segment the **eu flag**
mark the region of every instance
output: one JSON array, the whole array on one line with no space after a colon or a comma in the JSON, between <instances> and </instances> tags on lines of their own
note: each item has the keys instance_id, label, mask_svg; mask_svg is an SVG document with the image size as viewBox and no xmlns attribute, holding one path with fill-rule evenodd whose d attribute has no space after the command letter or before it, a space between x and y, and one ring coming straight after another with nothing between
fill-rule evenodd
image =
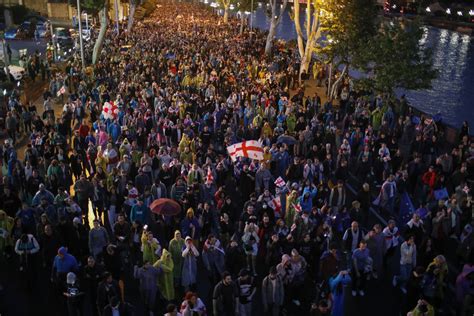
<instances>
[{"instance_id":1,"label":"eu flag","mask_svg":"<svg viewBox=\"0 0 474 316\"><path fill-rule=\"evenodd\" d=\"M413 204L407 192L403 192L400 197L399 219L399 224L402 225L406 224L411 218L413 213L415 212L415 209Z\"/></svg>"}]
</instances>

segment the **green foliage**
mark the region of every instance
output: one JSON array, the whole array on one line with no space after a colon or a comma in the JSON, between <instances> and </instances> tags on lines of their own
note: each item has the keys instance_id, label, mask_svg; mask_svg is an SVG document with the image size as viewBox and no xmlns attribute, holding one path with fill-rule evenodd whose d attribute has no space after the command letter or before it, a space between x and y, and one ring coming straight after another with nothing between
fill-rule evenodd
<instances>
[{"instance_id":1,"label":"green foliage","mask_svg":"<svg viewBox=\"0 0 474 316\"><path fill-rule=\"evenodd\" d=\"M90 14L94 15L98 13L102 8L107 5L108 0L80 0L81 10L81 11L85 11ZM77 1L75 0L69 0L69 4L74 7L78 6L77 5Z\"/></svg>"},{"instance_id":2,"label":"green foliage","mask_svg":"<svg viewBox=\"0 0 474 316\"><path fill-rule=\"evenodd\" d=\"M338 61L338 63L349 64L356 66L364 61L360 57L369 40L377 33L377 9L375 0L328 0L319 2L323 13L321 19L321 30L323 35L323 39L317 47L317 51L324 56L329 61Z\"/></svg>"},{"instance_id":3,"label":"green foliage","mask_svg":"<svg viewBox=\"0 0 474 316\"><path fill-rule=\"evenodd\" d=\"M365 59L365 65L360 69L368 74L367 78L360 80L359 85L368 88L381 92L393 92L394 89L401 88L413 90L423 89L427 89L431 87L431 81L437 77L437 70L432 67L432 53L430 49L421 46L420 40L423 35L423 29L418 21L416 21L408 25L397 21L386 24L383 24L377 33L365 46L363 59Z\"/></svg>"},{"instance_id":4,"label":"green foliage","mask_svg":"<svg viewBox=\"0 0 474 316\"><path fill-rule=\"evenodd\" d=\"M233 3L235 2L235 11L246 12L252 12L256 10L258 6L258 0L253 0L253 8L252 5L252 0L239 0L237 1L233 1Z\"/></svg>"}]
</instances>

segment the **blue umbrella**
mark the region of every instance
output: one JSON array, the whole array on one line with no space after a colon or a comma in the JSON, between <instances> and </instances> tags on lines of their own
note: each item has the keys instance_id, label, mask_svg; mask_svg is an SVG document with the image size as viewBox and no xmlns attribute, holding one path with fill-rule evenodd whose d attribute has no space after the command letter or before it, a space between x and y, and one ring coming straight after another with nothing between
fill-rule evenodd
<instances>
[{"instance_id":1,"label":"blue umbrella","mask_svg":"<svg viewBox=\"0 0 474 316\"><path fill-rule=\"evenodd\" d=\"M277 140L277 144L282 144L293 145L297 143L297 141L294 137L287 135L280 135Z\"/></svg>"}]
</instances>

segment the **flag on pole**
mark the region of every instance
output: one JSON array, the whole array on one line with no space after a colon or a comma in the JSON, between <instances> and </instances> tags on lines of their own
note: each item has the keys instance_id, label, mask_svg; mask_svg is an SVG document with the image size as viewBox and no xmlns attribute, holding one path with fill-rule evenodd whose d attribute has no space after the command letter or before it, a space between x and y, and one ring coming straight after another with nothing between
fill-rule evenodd
<instances>
[{"instance_id":1,"label":"flag on pole","mask_svg":"<svg viewBox=\"0 0 474 316\"><path fill-rule=\"evenodd\" d=\"M66 89L64 85L58 90L57 94L57 98L58 97L66 92Z\"/></svg>"},{"instance_id":2,"label":"flag on pole","mask_svg":"<svg viewBox=\"0 0 474 316\"><path fill-rule=\"evenodd\" d=\"M281 204L280 197L276 197L267 203L269 207L273 209L275 213L281 213Z\"/></svg>"},{"instance_id":3,"label":"flag on pole","mask_svg":"<svg viewBox=\"0 0 474 316\"><path fill-rule=\"evenodd\" d=\"M413 204L407 192L404 192L400 197L400 206L399 215L400 225L405 224L411 219L412 215L415 211L414 205Z\"/></svg>"},{"instance_id":4,"label":"flag on pole","mask_svg":"<svg viewBox=\"0 0 474 316\"><path fill-rule=\"evenodd\" d=\"M299 203L297 204L293 204L295 203L292 204L294 208L297 213L301 213L302 212L302 208L300 204Z\"/></svg>"},{"instance_id":5,"label":"flag on pole","mask_svg":"<svg viewBox=\"0 0 474 316\"><path fill-rule=\"evenodd\" d=\"M286 185L286 183L282 178L281 176L277 178L274 183L276 186L280 188Z\"/></svg>"},{"instance_id":6,"label":"flag on pole","mask_svg":"<svg viewBox=\"0 0 474 316\"><path fill-rule=\"evenodd\" d=\"M211 168L209 166L208 169L206 179L206 183L213 183L214 179L213 175L212 174Z\"/></svg>"},{"instance_id":7,"label":"flag on pole","mask_svg":"<svg viewBox=\"0 0 474 316\"><path fill-rule=\"evenodd\" d=\"M433 195L434 193L434 198L437 200L444 200L448 198L449 196L448 192L446 188L440 188L442 189L434 190Z\"/></svg>"},{"instance_id":8,"label":"flag on pole","mask_svg":"<svg viewBox=\"0 0 474 316\"><path fill-rule=\"evenodd\" d=\"M253 140L248 140L250 141L246 141L228 146L227 150L233 162L235 162L238 157L244 157L257 160L264 160L263 153L263 147L261 143L257 141Z\"/></svg>"}]
</instances>

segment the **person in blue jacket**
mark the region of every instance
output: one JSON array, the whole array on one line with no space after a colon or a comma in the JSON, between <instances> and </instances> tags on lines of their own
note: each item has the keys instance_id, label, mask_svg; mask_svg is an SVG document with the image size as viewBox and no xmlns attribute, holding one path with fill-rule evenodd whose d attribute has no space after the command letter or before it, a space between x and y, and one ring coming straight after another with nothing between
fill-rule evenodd
<instances>
[{"instance_id":1,"label":"person in blue jacket","mask_svg":"<svg viewBox=\"0 0 474 316\"><path fill-rule=\"evenodd\" d=\"M70 272L78 272L78 264L76 259L73 255L69 254L66 247L60 247L58 252L54 259L51 274L51 278L52 282L58 283L66 280L66 275Z\"/></svg>"},{"instance_id":2,"label":"person in blue jacket","mask_svg":"<svg viewBox=\"0 0 474 316\"><path fill-rule=\"evenodd\" d=\"M301 207L303 212L310 213L312 209L313 203L313 199L317 194L317 189L315 185L313 184L311 190L309 187L305 187L303 191L303 193L298 199L298 201Z\"/></svg>"},{"instance_id":3,"label":"person in blue jacket","mask_svg":"<svg viewBox=\"0 0 474 316\"><path fill-rule=\"evenodd\" d=\"M138 221L142 224L148 224L149 209L144 203L142 198L137 199L138 203L133 206L131 210L130 216L130 220L131 222Z\"/></svg>"},{"instance_id":4,"label":"person in blue jacket","mask_svg":"<svg viewBox=\"0 0 474 316\"><path fill-rule=\"evenodd\" d=\"M351 278L347 270L341 270L338 274L331 277L329 281L329 285L333 300L333 305L332 316L345 316L344 300L345 301L344 291L343 287L347 285L351 282Z\"/></svg>"}]
</instances>

